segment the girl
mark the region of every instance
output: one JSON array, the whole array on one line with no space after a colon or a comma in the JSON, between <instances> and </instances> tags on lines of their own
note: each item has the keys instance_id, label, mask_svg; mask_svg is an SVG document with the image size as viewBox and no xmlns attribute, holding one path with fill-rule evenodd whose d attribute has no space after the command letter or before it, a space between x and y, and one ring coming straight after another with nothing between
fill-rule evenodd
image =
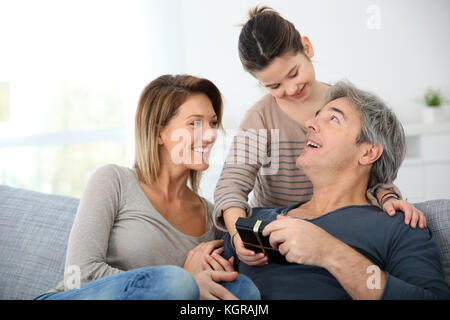
<instances>
[{"instance_id":1,"label":"girl","mask_svg":"<svg viewBox=\"0 0 450 320\"><path fill-rule=\"evenodd\" d=\"M275 11L267 7L257 7L250 11L248 22L243 26L239 39L239 56L245 70L251 74L270 92L248 110L241 123L239 133L235 136L230 153L225 163L214 193L215 204L214 215L217 227L232 234L232 242L240 259L250 265L260 265L268 262L263 253L256 255L253 251L245 249L235 227L236 219L251 214L251 207L264 206L286 206L309 200L312 195L312 184L295 164L297 158L305 145L306 121L313 118L321 105L322 98L329 87L328 84L316 80L315 72L311 59L314 55L313 47L308 37L300 35L292 23L283 18ZM400 192L394 185L376 185L368 190L367 195L372 204L381 206L388 214L393 215L396 209L401 210L405 213L405 222L415 228L418 222L420 228L427 226L424 215L407 202L402 200ZM253 192L253 196L248 203L249 192Z\"/></svg>"},{"instance_id":2,"label":"girl","mask_svg":"<svg viewBox=\"0 0 450 320\"><path fill-rule=\"evenodd\" d=\"M221 127L222 113L222 100L220 92L212 82L186 75L180 76L165 75L151 82L144 90L140 98L135 119L135 131L136 149L133 169L115 165L107 165L99 168L90 176L82 197L69 239L66 259L65 278L57 287L36 299L198 299L233 299L237 298L259 299L259 292L249 279L232 272L231 264L223 259L216 271L203 271L202 262L205 256L221 245L221 233L214 227L212 219L213 205L197 194L201 171L208 169L208 154L215 141L217 128ZM218 285L221 280L224 286Z\"/></svg>"}]
</instances>

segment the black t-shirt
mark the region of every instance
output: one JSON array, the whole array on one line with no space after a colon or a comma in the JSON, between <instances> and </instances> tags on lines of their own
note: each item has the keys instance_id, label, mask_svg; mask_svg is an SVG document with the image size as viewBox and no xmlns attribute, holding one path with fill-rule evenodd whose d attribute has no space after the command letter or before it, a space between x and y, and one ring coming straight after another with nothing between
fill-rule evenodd
<instances>
[{"instance_id":1,"label":"black t-shirt","mask_svg":"<svg viewBox=\"0 0 450 320\"><path fill-rule=\"evenodd\" d=\"M450 290L444 279L440 258L439 248L430 229L413 229L404 223L404 215L400 211L393 217L386 214L379 208L374 206L347 206L308 221L320 227L356 250L371 261L386 273L386 283L381 299L450 299ZM322 267L295 264L285 265L270 263L264 266L249 266L239 260L229 240L230 236L226 234L224 240L224 257L228 258L234 255L236 263L236 270L252 279L260 291L262 299L352 299L332 274ZM300 204L294 206L277 208L269 207L261 207L253 208L251 219L270 221L275 220L278 213L283 215ZM373 274L368 271L368 278Z\"/></svg>"}]
</instances>

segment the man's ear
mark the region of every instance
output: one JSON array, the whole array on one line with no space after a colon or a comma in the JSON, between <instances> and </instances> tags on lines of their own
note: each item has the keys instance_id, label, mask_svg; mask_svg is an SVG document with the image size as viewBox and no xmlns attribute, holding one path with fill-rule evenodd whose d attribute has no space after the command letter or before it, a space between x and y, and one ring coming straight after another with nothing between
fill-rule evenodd
<instances>
[{"instance_id":1,"label":"man's ear","mask_svg":"<svg viewBox=\"0 0 450 320\"><path fill-rule=\"evenodd\" d=\"M372 164L380 158L382 154L384 149L382 145L380 144L373 145L369 143L365 142L364 141L365 146L364 151L362 155L359 160L360 165L368 165Z\"/></svg>"},{"instance_id":2,"label":"man's ear","mask_svg":"<svg viewBox=\"0 0 450 320\"><path fill-rule=\"evenodd\" d=\"M303 36L302 38L301 36L301 42L303 47L303 51L306 56L310 59L314 56L314 50L312 44L307 36Z\"/></svg>"}]
</instances>

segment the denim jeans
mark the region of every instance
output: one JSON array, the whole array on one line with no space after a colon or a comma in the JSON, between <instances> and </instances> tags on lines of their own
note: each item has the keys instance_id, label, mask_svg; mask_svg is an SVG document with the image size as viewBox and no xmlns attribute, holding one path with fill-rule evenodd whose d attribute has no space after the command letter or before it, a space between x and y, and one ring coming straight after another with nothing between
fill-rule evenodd
<instances>
[{"instance_id":1,"label":"denim jeans","mask_svg":"<svg viewBox=\"0 0 450 320\"><path fill-rule=\"evenodd\" d=\"M136 269L98 279L84 284L78 289L74 289L63 292L48 293L38 296L35 300L199 300L199 289L197 284L193 277L186 271L180 267L167 265L168 266L155 266ZM239 274L238 278L232 282L226 282L220 283L241 300L260 300L260 295L259 291L250 279L243 275Z\"/></svg>"}]
</instances>

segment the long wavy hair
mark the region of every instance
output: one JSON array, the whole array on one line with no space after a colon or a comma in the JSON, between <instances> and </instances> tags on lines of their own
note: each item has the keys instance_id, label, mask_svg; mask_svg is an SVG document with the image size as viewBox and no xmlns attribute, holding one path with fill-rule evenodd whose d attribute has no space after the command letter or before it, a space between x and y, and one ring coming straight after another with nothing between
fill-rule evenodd
<instances>
[{"instance_id":1,"label":"long wavy hair","mask_svg":"<svg viewBox=\"0 0 450 320\"><path fill-rule=\"evenodd\" d=\"M171 119L176 113L179 107L192 95L198 93L204 93L210 100L217 116L218 128L222 130L222 109L223 107L222 96L218 88L209 80L188 75L163 75L154 80L146 86L141 95L138 104L135 120L135 157L133 167L136 171L140 180L144 181L148 185L157 180L161 167L158 140L160 129L168 124ZM201 176L201 171L191 170L189 176L189 182L192 190L197 194Z\"/></svg>"}]
</instances>

